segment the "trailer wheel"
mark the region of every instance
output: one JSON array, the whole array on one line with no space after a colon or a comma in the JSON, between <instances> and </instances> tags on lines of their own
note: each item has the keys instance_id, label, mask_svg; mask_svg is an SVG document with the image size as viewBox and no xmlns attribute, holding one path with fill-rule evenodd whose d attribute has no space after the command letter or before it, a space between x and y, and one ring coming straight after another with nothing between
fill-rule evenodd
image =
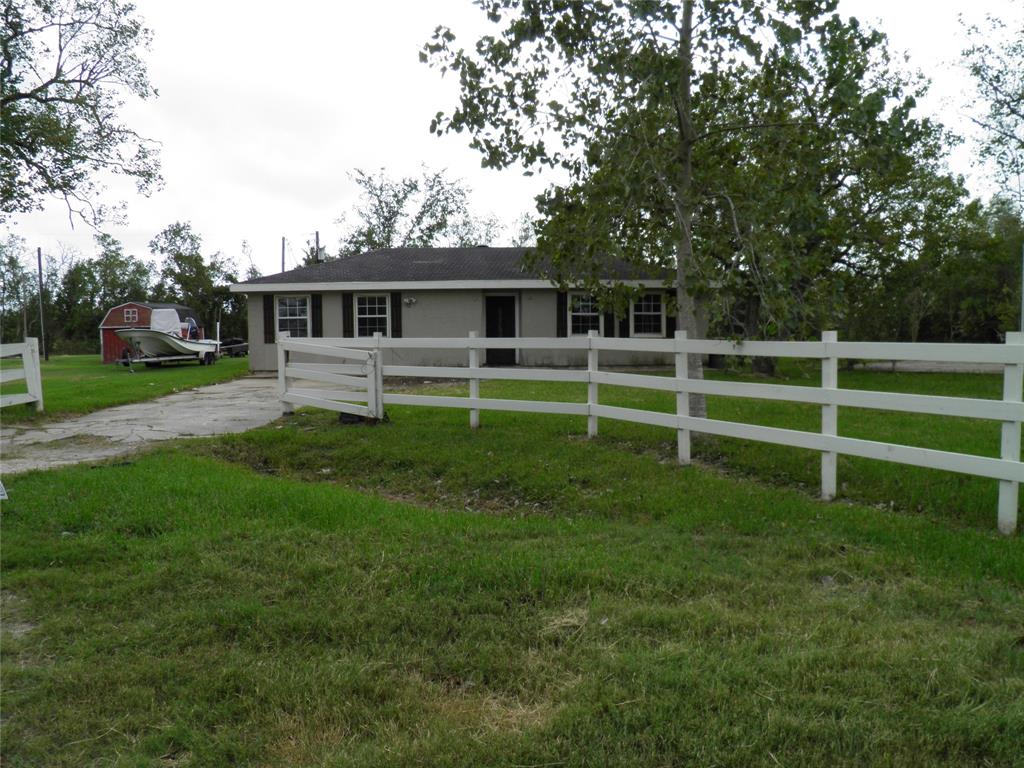
<instances>
[{"instance_id":1,"label":"trailer wheel","mask_svg":"<svg viewBox=\"0 0 1024 768\"><path fill-rule=\"evenodd\" d=\"M214 364L216 360L216 355L212 352L206 352L201 363L209 366Z\"/></svg>"}]
</instances>

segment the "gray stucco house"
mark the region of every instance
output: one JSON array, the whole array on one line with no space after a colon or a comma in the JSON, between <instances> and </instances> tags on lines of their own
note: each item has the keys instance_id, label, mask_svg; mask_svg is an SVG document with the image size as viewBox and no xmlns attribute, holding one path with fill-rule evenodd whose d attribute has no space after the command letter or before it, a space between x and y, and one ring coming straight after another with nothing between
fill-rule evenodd
<instances>
[{"instance_id":1,"label":"gray stucco house","mask_svg":"<svg viewBox=\"0 0 1024 768\"><path fill-rule=\"evenodd\" d=\"M647 289L631 306L627 317L600 312L591 297L582 292L561 292L548 280L523 268L524 248L466 248L404 248L380 250L269 275L232 286L230 291L247 295L250 368L255 371L275 371L277 364L275 341L277 333L286 331L293 337L372 337L376 331L391 337L466 337L471 330L488 337L564 337L598 331L602 336L660 338L673 336L676 319L668 315L667 291L663 279L632 280L633 268L624 263L612 264L607 277ZM487 350L484 363L490 365L585 365L585 353L542 350ZM386 350L386 363L432 365L466 365L465 350ZM665 363L660 355L646 353L602 352L602 363L618 365Z\"/></svg>"}]
</instances>

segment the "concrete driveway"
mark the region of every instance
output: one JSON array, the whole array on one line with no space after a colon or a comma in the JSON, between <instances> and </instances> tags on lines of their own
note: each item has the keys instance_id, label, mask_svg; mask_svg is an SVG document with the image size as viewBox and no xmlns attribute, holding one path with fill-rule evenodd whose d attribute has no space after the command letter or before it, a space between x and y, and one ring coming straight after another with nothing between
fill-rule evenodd
<instances>
[{"instance_id":1,"label":"concrete driveway","mask_svg":"<svg viewBox=\"0 0 1024 768\"><path fill-rule=\"evenodd\" d=\"M244 378L181 392L144 402L110 408L72 419L23 428L5 426L0 432L0 474L5 475L109 458L130 453L151 443L170 439L241 432L264 425L282 415L277 393L277 380L272 378Z\"/></svg>"}]
</instances>

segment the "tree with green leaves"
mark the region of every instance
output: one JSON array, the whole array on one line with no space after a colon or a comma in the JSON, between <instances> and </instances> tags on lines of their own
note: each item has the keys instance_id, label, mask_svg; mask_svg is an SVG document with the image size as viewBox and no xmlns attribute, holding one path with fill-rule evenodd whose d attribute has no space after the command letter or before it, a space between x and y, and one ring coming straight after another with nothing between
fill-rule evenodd
<instances>
[{"instance_id":1,"label":"tree with green leaves","mask_svg":"<svg viewBox=\"0 0 1024 768\"><path fill-rule=\"evenodd\" d=\"M141 53L149 46L150 36L132 4L116 0L2 0L0 44L0 156L0 211L7 213L37 210L49 196L62 198L70 210L94 225L105 213L97 199L103 174L118 174L133 178L144 194L160 183L159 166L155 145L121 122L119 115L128 96L144 99L154 96Z\"/></svg>"},{"instance_id":2,"label":"tree with green leaves","mask_svg":"<svg viewBox=\"0 0 1024 768\"><path fill-rule=\"evenodd\" d=\"M105 309L125 302L144 300L149 296L151 288L152 272L150 265L136 256L125 254L122 243L115 238L105 233L99 233L94 238L98 254L90 261L95 272L98 289L97 300L100 307Z\"/></svg>"},{"instance_id":3,"label":"tree with green leaves","mask_svg":"<svg viewBox=\"0 0 1024 768\"><path fill-rule=\"evenodd\" d=\"M28 257L24 239L14 234L9 233L0 240L0 341L11 343L19 342L29 335L28 329L30 308L37 295L34 277L24 265Z\"/></svg>"},{"instance_id":4,"label":"tree with green leaves","mask_svg":"<svg viewBox=\"0 0 1024 768\"><path fill-rule=\"evenodd\" d=\"M50 295L50 304L53 320L48 329L51 342L55 349L79 351L93 351L98 348L98 327L105 313L99 301L100 286L93 262L87 259L78 259L71 262L61 275L54 291ZM82 349L76 348L78 343L84 344Z\"/></svg>"},{"instance_id":5,"label":"tree with green leaves","mask_svg":"<svg viewBox=\"0 0 1024 768\"><path fill-rule=\"evenodd\" d=\"M820 280L837 271L837 261L871 258L869 243L857 242L856 231L868 218L881 229L889 205L913 186L904 176L923 173L913 157L900 164L899 191L892 193L887 171L907 148L925 158L919 142L934 142L936 128L909 116L914 104L907 82L888 73L883 36L835 14L836 0L701 0L574 3L567 0L480 0L479 4L501 31L481 38L472 50L456 47L454 33L440 26L421 58L458 76L461 94L455 110L438 113L431 126L433 132L468 132L487 167L523 166L529 171L557 168L568 181L552 186L541 199L537 257L554 264L554 278L585 287L622 312L631 290L601 285L605 262L610 256L636 265L638 275L665 268L674 275L679 328L703 337L715 311L723 313L722 295L756 300L755 324L764 335L785 336L800 327L791 308L816 304L832 289ZM700 376L700 360L694 356L690 369Z\"/></svg>"},{"instance_id":6,"label":"tree with green leaves","mask_svg":"<svg viewBox=\"0 0 1024 768\"><path fill-rule=\"evenodd\" d=\"M424 167L419 176L390 177L383 169L374 174L356 168L351 177L360 189L360 198L352 213L354 220L351 224L344 215L336 222L346 228L341 240L340 255L345 256L378 249L404 247L461 246L488 244L500 235L502 228L496 217L473 214L469 205L471 191L462 181L449 178L444 171L433 171Z\"/></svg>"},{"instance_id":7,"label":"tree with green leaves","mask_svg":"<svg viewBox=\"0 0 1024 768\"><path fill-rule=\"evenodd\" d=\"M875 271L856 276L841 323L844 334L851 337L898 341L971 342L999 342L1006 330L1017 327L1019 312L1020 253L1024 245L1024 214L1010 199L997 197L985 204L978 200L971 201L951 217L944 228L936 228L919 250L900 260L878 263Z\"/></svg>"},{"instance_id":8,"label":"tree with green leaves","mask_svg":"<svg viewBox=\"0 0 1024 768\"><path fill-rule=\"evenodd\" d=\"M202 239L187 222L174 222L155 236L149 245L150 251L162 259L154 294L155 300L186 305L198 312L207 329L208 335L213 336L215 323L221 322L222 335L245 335L245 317L244 301L229 291L230 285L239 282L236 268L232 260L218 253L205 258L202 254Z\"/></svg>"},{"instance_id":9,"label":"tree with green leaves","mask_svg":"<svg viewBox=\"0 0 1024 768\"><path fill-rule=\"evenodd\" d=\"M989 17L984 27L972 26L967 29L973 43L964 53L966 65L976 84L978 97L985 111L971 118L984 132L980 149L982 159L991 162L996 169L1003 196L1014 200L1024 209L1024 22L1019 22L1017 27L1007 31L1007 25L998 19Z\"/></svg>"},{"instance_id":10,"label":"tree with green leaves","mask_svg":"<svg viewBox=\"0 0 1024 768\"><path fill-rule=\"evenodd\" d=\"M77 351L94 351L98 349L98 327L106 313L111 307L130 301L145 301L149 298L151 273L149 265L137 257L125 254L122 243L108 234L100 233L94 236L97 252L93 258L72 258L63 269L53 271L58 275L52 296L55 336L63 341L62 348Z\"/></svg>"},{"instance_id":11,"label":"tree with green leaves","mask_svg":"<svg viewBox=\"0 0 1024 768\"><path fill-rule=\"evenodd\" d=\"M959 220L966 192L961 179L951 176L946 167L947 150L958 141L931 119L915 115L916 102L927 90L922 78L908 75L892 65L883 34L833 17L820 25L816 44L799 48L793 62L811 75L796 88L796 104L789 110L805 127L783 127L774 132L747 134L748 146L739 161L756 165L742 174L756 183L742 195L745 209L741 217L751 227L748 247L760 250L743 262L758 267L766 255L774 257L766 268L734 271L742 278L756 270L769 287L759 293L770 305L758 324L766 336L808 335L834 325L844 306L849 279L865 270L878 270L938 246Z\"/></svg>"}]
</instances>

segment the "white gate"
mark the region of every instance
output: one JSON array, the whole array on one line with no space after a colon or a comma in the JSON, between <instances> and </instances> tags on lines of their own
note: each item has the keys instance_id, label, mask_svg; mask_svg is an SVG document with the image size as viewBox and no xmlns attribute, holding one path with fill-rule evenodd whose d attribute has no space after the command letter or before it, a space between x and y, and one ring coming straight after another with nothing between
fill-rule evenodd
<instances>
[{"instance_id":1,"label":"white gate","mask_svg":"<svg viewBox=\"0 0 1024 768\"><path fill-rule=\"evenodd\" d=\"M383 415L382 369L378 351L346 348L300 339L293 339L282 333L277 342L279 391L283 414L292 413L296 405L312 406L360 416L372 420L379 420ZM338 363L306 362L295 359L295 355L310 355L334 358ZM331 387L300 386L307 381L337 386Z\"/></svg>"},{"instance_id":2,"label":"white gate","mask_svg":"<svg viewBox=\"0 0 1024 768\"><path fill-rule=\"evenodd\" d=\"M0 384L25 379L28 392L0 396L0 407L26 403L35 403L36 412L42 412L44 408L41 378L38 340L29 336L23 343L3 345L0 349L0 358L21 357L22 368L3 368L0 372Z\"/></svg>"}]
</instances>

